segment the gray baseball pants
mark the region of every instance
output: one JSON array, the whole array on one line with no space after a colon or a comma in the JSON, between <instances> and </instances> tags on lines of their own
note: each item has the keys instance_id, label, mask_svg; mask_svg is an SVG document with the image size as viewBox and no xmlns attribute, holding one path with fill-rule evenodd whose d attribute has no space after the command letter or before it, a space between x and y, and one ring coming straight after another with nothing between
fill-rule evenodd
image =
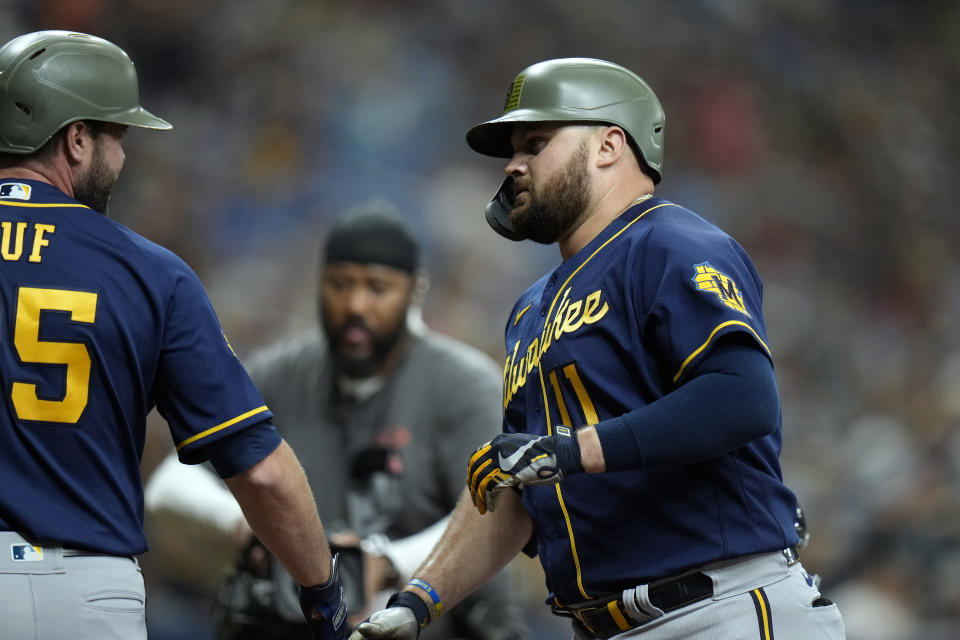
<instances>
[{"instance_id":1,"label":"gray baseball pants","mask_svg":"<svg viewBox=\"0 0 960 640\"><path fill-rule=\"evenodd\" d=\"M623 591L624 608L637 620L653 619L646 623L614 636L610 640L637 638L647 640L843 640L846 636L838 605L812 606L821 594L814 581L799 561L790 565L782 553L774 552L735 560L714 563L699 569L713 581L713 596L665 614L646 599L645 585ZM592 640L592 636L574 628L574 640Z\"/></svg>"},{"instance_id":2,"label":"gray baseball pants","mask_svg":"<svg viewBox=\"0 0 960 640\"><path fill-rule=\"evenodd\" d=\"M22 640L146 640L144 583L138 562L135 558L94 554L51 546L40 546L33 544L14 532L0 532L0 637Z\"/></svg>"}]
</instances>

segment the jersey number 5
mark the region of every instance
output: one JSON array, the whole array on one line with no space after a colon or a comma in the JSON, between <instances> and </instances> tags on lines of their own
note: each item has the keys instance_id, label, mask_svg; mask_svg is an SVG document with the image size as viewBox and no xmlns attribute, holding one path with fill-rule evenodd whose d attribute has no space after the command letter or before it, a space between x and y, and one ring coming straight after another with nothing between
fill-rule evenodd
<instances>
[{"instance_id":1,"label":"jersey number 5","mask_svg":"<svg viewBox=\"0 0 960 640\"><path fill-rule=\"evenodd\" d=\"M39 339L41 311L59 311L69 313L72 322L94 324L98 297L97 293L41 288L20 287L18 295L14 335L14 344L21 361L27 364L65 365L65 392L62 400L46 400L38 397L36 383L12 382L11 397L18 419L72 424L77 422L85 409L88 400L91 360L86 345L78 342L65 342L43 341Z\"/></svg>"}]
</instances>

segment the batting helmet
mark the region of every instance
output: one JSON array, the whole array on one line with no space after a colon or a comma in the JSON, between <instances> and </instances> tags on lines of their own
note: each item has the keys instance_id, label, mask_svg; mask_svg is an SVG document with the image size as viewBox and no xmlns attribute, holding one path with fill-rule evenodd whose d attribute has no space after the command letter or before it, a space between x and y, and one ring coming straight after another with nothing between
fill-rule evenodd
<instances>
[{"instance_id":1,"label":"batting helmet","mask_svg":"<svg viewBox=\"0 0 960 640\"><path fill-rule=\"evenodd\" d=\"M586 58L564 58L540 62L526 68L515 77L508 91L503 115L472 127L466 134L467 144L477 152L496 157L509 158L514 154L510 139L514 124L522 122L555 122L602 123L618 125L626 132L640 163L646 166L655 184L661 180L665 117L661 104L648 84L636 74L619 65L602 60ZM504 184L487 209L487 220L498 233L514 240L522 239L512 228L509 221L509 196Z\"/></svg>"},{"instance_id":2,"label":"batting helmet","mask_svg":"<svg viewBox=\"0 0 960 640\"><path fill-rule=\"evenodd\" d=\"M153 129L170 130L172 125L144 109L139 103L138 79L133 63L123 50L105 39L81 33L51 30L31 33L13 39L0 49L0 153L28 154L37 150L65 125L75 121L88 119Z\"/></svg>"}]
</instances>

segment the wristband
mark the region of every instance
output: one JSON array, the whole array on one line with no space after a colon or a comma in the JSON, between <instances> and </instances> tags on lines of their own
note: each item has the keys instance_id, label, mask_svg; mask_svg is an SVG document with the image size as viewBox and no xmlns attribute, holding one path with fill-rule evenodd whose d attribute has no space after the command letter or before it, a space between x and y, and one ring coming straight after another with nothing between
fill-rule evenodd
<instances>
[{"instance_id":1,"label":"wristband","mask_svg":"<svg viewBox=\"0 0 960 640\"><path fill-rule=\"evenodd\" d=\"M557 456L557 462L564 478L575 473L579 473L584 471L582 464L580 447L576 432L577 431L561 425L556 427L556 431L553 437Z\"/></svg>"},{"instance_id":2,"label":"wristband","mask_svg":"<svg viewBox=\"0 0 960 640\"><path fill-rule=\"evenodd\" d=\"M405 607L412 611L419 630L425 628L430 621L430 610L420 597L413 593L403 591L392 595L387 602L387 608L398 606Z\"/></svg>"},{"instance_id":3,"label":"wristband","mask_svg":"<svg viewBox=\"0 0 960 640\"><path fill-rule=\"evenodd\" d=\"M435 589L428 583L418 578L415 578L410 580L408 584L411 586L415 586L426 592L430 597L433 603L435 612L434 618L441 617L443 608L441 601Z\"/></svg>"}]
</instances>

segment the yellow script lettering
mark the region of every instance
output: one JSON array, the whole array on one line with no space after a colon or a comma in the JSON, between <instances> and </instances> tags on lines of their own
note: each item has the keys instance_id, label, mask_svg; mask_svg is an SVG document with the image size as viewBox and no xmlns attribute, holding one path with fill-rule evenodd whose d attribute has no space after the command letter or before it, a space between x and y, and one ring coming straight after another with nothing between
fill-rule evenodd
<instances>
[{"instance_id":1,"label":"yellow script lettering","mask_svg":"<svg viewBox=\"0 0 960 640\"><path fill-rule=\"evenodd\" d=\"M505 410L517 389L511 383L511 373L514 368L513 364L515 360L520 344L519 339L515 345L512 352L507 358L505 364L503 376L504 408Z\"/></svg>"},{"instance_id":2,"label":"yellow script lettering","mask_svg":"<svg viewBox=\"0 0 960 640\"><path fill-rule=\"evenodd\" d=\"M598 290L586 296L585 303L585 307L583 315L583 324L592 324L600 320L609 310L608 304L605 302L600 310L596 311L599 304L602 292Z\"/></svg>"},{"instance_id":3,"label":"yellow script lettering","mask_svg":"<svg viewBox=\"0 0 960 640\"><path fill-rule=\"evenodd\" d=\"M525 354L517 360L520 349L520 340L516 342L512 351L506 359L503 373L504 387L504 409L508 406L513 397L525 384L529 375L539 367L541 359L555 340L559 340L563 334L572 334L584 326L594 324L603 318L609 310L609 304L602 299L602 290L596 290L580 300L570 301L570 288L564 291L556 312L549 317L540 336L534 338L525 350Z\"/></svg>"}]
</instances>

